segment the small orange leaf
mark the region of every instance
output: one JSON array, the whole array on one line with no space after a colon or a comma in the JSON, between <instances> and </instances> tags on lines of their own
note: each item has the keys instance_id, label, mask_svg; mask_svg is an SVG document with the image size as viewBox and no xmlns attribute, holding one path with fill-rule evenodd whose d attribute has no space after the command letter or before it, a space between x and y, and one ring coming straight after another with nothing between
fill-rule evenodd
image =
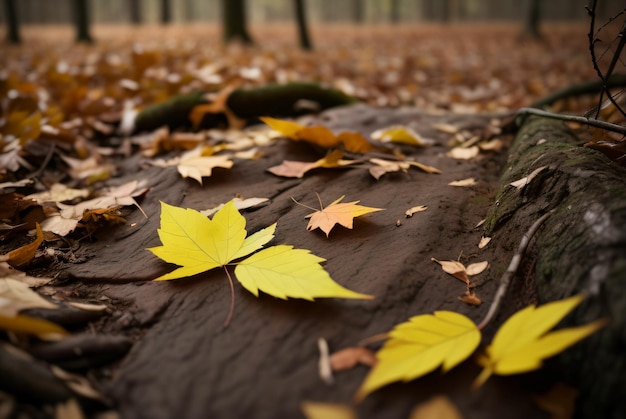
<instances>
[{"instance_id":1,"label":"small orange leaf","mask_svg":"<svg viewBox=\"0 0 626 419\"><path fill-rule=\"evenodd\" d=\"M352 229L353 225L353 218L370 213L383 210L382 208L376 208L357 205L360 201L355 201L347 203L339 203L344 197L344 195L326 207L320 210L306 216L305 218L311 218L307 226L307 230L313 230L319 227L328 236L335 224L339 224L347 228Z\"/></svg>"},{"instance_id":2,"label":"small orange leaf","mask_svg":"<svg viewBox=\"0 0 626 419\"><path fill-rule=\"evenodd\" d=\"M359 363L370 367L376 364L376 357L373 351L368 348L360 346L361 347L353 347L345 348L332 354L330 357L330 364L332 371L340 371L352 369Z\"/></svg>"},{"instance_id":3,"label":"small orange leaf","mask_svg":"<svg viewBox=\"0 0 626 419\"><path fill-rule=\"evenodd\" d=\"M7 261L10 265L14 267L18 267L27 263L33 259L37 250L39 246L43 241L43 233L39 224L40 223L36 223L36 239L32 242L19 248L9 252L5 256Z\"/></svg>"},{"instance_id":4,"label":"small orange leaf","mask_svg":"<svg viewBox=\"0 0 626 419\"><path fill-rule=\"evenodd\" d=\"M344 154L339 150L335 150L322 158L314 162L305 162L285 160L279 165L266 169L276 176L302 178L306 172L316 168L338 168L347 166L359 162L356 160L343 160L342 158Z\"/></svg>"}]
</instances>

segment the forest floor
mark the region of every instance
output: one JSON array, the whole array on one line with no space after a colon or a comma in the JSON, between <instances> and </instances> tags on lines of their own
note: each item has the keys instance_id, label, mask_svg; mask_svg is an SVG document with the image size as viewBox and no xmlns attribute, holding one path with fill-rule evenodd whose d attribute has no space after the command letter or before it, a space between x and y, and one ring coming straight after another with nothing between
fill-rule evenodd
<instances>
[{"instance_id":1,"label":"forest floor","mask_svg":"<svg viewBox=\"0 0 626 419\"><path fill-rule=\"evenodd\" d=\"M11 332L1 334L3 369L17 347L31 353L33 358L9 380L0 379L0 412L46 417L77 409L65 400L76 398L88 416L155 418L302 417L303 402L350 404L370 367L363 365L336 372L331 385L319 376L319 338L325 339L332 353L386 332L412 316L450 309L478 322L483 318L515 249L501 245L496 235L488 245L478 247L484 232L480 224L494 202L513 136L501 131L513 111L551 92L595 77L588 53L585 25L546 25L544 42L519 40L519 28L511 25L419 26L357 28L346 26L313 27L314 52L298 51L294 27L265 27L252 30L258 46L222 48L216 27L192 25L166 28L95 27L96 45L73 46L68 29L25 28L23 47L3 47L0 66L7 71L0 85L4 116L15 124L4 123L1 181L3 228L0 255L33 241L24 231L34 229L34 220L50 227L33 259L18 268L29 275L38 293L64 307L58 315L33 302L30 312L70 328L69 349ZM381 147L373 152L344 154L353 164L340 168L315 168L298 177L278 176L267 171L285 160L315 162L328 154L325 148L287 139L260 125L228 130L206 130L190 135L160 131L123 136L116 131L128 103L140 107L195 90L219 91L231 85L254 86L305 80L337 88L363 102L298 119L303 125L323 125L336 133L354 130L370 140L375 131L399 124L419 133L423 146L372 143ZM242 212L250 234L278 221L273 244L290 244L326 259L323 266L333 279L349 289L375 296L373 300L318 299L314 302L251 295L236 282L234 315L228 327L224 327L232 295L222 269L174 281L152 282L174 268L145 249L159 245L160 203L206 211L235 197L268 199ZM387 386L353 407L361 418L408 417L413 408L442 394L467 418L508 418L549 417L555 409L572 409L574 389L565 384L557 368L511 377L493 377L479 390L469 390L480 369L470 361L445 374L436 371L419 380ZM307 207L319 207L318 196L326 206L345 194L345 201L385 209L356 219L352 229L336 226L328 236L318 230L307 231ZM200 181L182 176L176 166L161 164L199 145L217 147L227 143L231 168L216 167ZM97 215L75 218L73 231L43 218L120 184L129 187ZM520 285L483 334L486 343L509 315L537 300L532 261L526 261L518 275ZM463 301L465 285L446 273L431 258L470 263L488 261L488 269L472 278L475 299ZM438 169L441 173L426 173L413 165L375 177L376 159L417 163ZM28 195L49 190L56 182L85 194L81 197L56 196L36 205ZM90 380L79 388L49 372L48 364L56 364ZM554 109L578 112L596 105L590 97L556 103ZM17 166L9 166L10 141L21 136L29 140L19 141ZM407 217L406 211L421 204L428 209ZM518 227L520 237L534 220ZM454 186L454 182L472 178L474 182ZM6 278L20 275L5 269Z\"/></svg>"}]
</instances>

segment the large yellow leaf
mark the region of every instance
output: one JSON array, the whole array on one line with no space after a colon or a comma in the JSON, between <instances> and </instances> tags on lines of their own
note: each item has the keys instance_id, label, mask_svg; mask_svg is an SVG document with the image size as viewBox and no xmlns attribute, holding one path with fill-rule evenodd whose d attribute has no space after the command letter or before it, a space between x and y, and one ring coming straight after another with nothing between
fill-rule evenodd
<instances>
[{"instance_id":1,"label":"large yellow leaf","mask_svg":"<svg viewBox=\"0 0 626 419\"><path fill-rule=\"evenodd\" d=\"M319 228L328 236L333 227L337 224L339 224L347 228L352 229L353 225L353 218L370 213L383 210L382 208L369 207L357 205L360 201L355 201L347 203L339 203L344 197L343 195L326 207L304 217L310 219L306 230L312 230Z\"/></svg>"},{"instance_id":2,"label":"large yellow leaf","mask_svg":"<svg viewBox=\"0 0 626 419\"><path fill-rule=\"evenodd\" d=\"M357 399L361 399L377 389L396 381L409 381L424 375L436 369L441 365L444 372L449 370L470 356L479 344L481 339L480 332L472 320L461 314L448 311L437 311L432 315L428 314L412 317L409 321L399 324L391 331L389 340L385 344L377 353L378 362L368 375L356 395Z\"/></svg>"},{"instance_id":3,"label":"large yellow leaf","mask_svg":"<svg viewBox=\"0 0 626 419\"><path fill-rule=\"evenodd\" d=\"M276 245L263 250L238 263L235 269L235 274L238 280L248 291L257 296L259 290L275 297L285 299L289 297L310 300L321 297L332 297L366 299L371 299L371 296L352 291L336 283L320 265L325 259L316 256L304 249L295 249L291 246L285 245Z\"/></svg>"},{"instance_id":4,"label":"large yellow leaf","mask_svg":"<svg viewBox=\"0 0 626 419\"><path fill-rule=\"evenodd\" d=\"M191 276L227 264L235 258L244 256L240 250L244 245L246 236L245 219L235 208L233 201L229 201L211 220L196 210L179 208L162 202L161 221L161 228L157 231L163 245L148 249L154 254L167 262L183 266L155 280L167 280Z\"/></svg>"},{"instance_id":5,"label":"large yellow leaf","mask_svg":"<svg viewBox=\"0 0 626 419\"><path fill-rule=\"evenodd\" d=\"M195 210L180 208L162 203L161 228L157 230L163 246L147 249L163 260L182 266L177 269L155 280L168 280L190 276L218 267L227 265L260 249L273 238L276 223L253 234L246 238L245 219L238 211L232 199L215 213L212 220ZM307 250L295 249L291 246L281 245L267 248L236 264L235 274L240 283L257 297L259 290L279 298L301 298L309 300L320 297L358 298L367 299L373 297L346 289L331 279L329 275L319 264L325 260L312 254Z\"/></svg>"},{"instance_id":6,"label":"large yellow leaf","mask_svg":"<svg viewBox=\"0 0 626 419\"><path fill-rule=\"evenodd\" d=\"M514 314L500 327L486 353L479 361L485 368L477 379L474 385L482 385L491 374L506 375L527 372L541 367L543 360L560 352L598 330L606 324L606 320L599 320L580 327L569 328L547 333L583 300L582 294L562 300L549 303L537 308L532 305Z\"/></svg>"}]
</instances>

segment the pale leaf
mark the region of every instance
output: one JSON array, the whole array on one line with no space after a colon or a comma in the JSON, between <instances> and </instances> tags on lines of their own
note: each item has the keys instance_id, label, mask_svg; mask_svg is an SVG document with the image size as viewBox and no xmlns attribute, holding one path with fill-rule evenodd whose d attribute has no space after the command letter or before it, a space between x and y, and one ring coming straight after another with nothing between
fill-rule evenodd
<instances>
[{"instance_id":1,"label":"pale leaf","mask_svg":"<svg viewBox=\"0 0 626 419\"><path fill-rule=\"evenodd\" d=\"M89 190L85 189L72 189L63 184L56 183L52 185L48 191L41 192L29 195L24 198L36 200L39 204L43 204L45 202L62 202L71 201L77 198L85 198L89 196Z\"/></svg>"},{"instance_id":2,"label":"pale leaf","mask_svg":"<svg viewBox=\"0 0 626 419\"><path fill-rule=\"evenodd\" d=\"M473 158L478 155L480 150L478 146L472 146L467 148L456 147L450 150L446 155L454 159L464 160L468 160Z\"/></svg>"},{"instance_id":3,"label":"pale leaf","mask_svg":"<svg viewBox=\"0 0 626 419\"><path fill-rule=\"evenodd\" d=\"M355 201L347 203L339 203L343 198L343 196L326 207L304 217L310 219L306 230L312 230L319 228L328 236L333 227L337 224L347 228L352 229L353 225L353 219L366 214L383 210L384 209L358 205L359 201Z\"/></svg>"},{"instance_id":4,"label":"pale leaf","mask_svg":"<svg viewBox=\"0 0 626 419\"><path fill-rule=\"evenodd\" d=\"M536 169L529 175L516 181L512 182L509 184L517 189L521 189L532 181L540 172L544 170L547 166L542 166Z\"/></svg>"},{"instance_id":5,"label":"pale leaf","mask_svg":"<svg viewBox=\"0 0 626 419\"><path fill-rule=\"evenodd\" d=\"M469 285L469 278L464 265L460 262L451 260L447 261L441 261L431 257L431 260L439 264L445 272L453 276L463 282Z\"/></svg>"},{"instance_id":6,"label":"pale leaf","mask_svg":"<svg viewBox=\"0 0 626 419\"><path fill-rule=\"evenodd\" d=\"M478 248L481 249L485 248L488 245L492 238L483 236L480 241L478 245Z\"/></svg>"},{"instance_id":7,"label":"pale leaf","mask_svg":"<svg viewBox=\"0 0 626 419\"><path fill-rule=\"evenodd\" d=\"M16 315L22 310L30 308L39 308L56 309L58 306L42 297L30 288L27 284L11 278L0 278L0 314L11 317Z\"/></svg>"},{"instance_id":8,"label":"pale leaf","mask_svg":"<svg viewBox=\"0 0 626 419\"><path fill-rule=\"evenodd\" d=\"M244 198L235 197L233 199L235 206L238 210L241 210L250 208L255 207L270 200L267 198L259 198L255 197L242 199ZM225 204L221 204L217 206L200 212L204 215L209 217L213 215L218 211L223 208Z\"/></svg>"},{"instance_id":9,"label":"pale leaf","mask_svg":"<svg viewBox=\"0 0 626 419\"><path fill-rule=\"evenodd\" d=\"M449 186L453 186L462 187L472 186L477 184L476 180L473 178L468 178L460 180L449 182L448 184Z\"/></svg>"},{"instance_id":10,"label":"pale leaf","mask_svg":"<svg viewBox=\"0 0 626 419\"><path fill-rule=\"evenodd\" d=\"M472 276L477 275L483 272L489 265L488 261L483 261L481 262L473 263L467 266L465 270L466 270L467 275Z\"/></svg>"},{"instance_id":11,"label":"pale leaf","mask_svg":"<svg viewBox=\"0 0 626 419\"><path fill-rule=\"evenodd\" d=\"M415 213L424 211L429 207L422 205L418 206L415 206L405 211L406 218L407 217L412 217Z\"/></svg>"}]
</instances>

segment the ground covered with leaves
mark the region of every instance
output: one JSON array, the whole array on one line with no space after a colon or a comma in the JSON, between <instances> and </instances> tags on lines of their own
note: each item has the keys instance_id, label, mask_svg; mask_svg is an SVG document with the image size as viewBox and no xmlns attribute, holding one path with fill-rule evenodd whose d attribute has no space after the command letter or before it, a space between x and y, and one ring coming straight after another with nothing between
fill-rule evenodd
<instances>
[{"instance_id":1,"label":"ground covered with leaves","mask_svg":"<svg viewBox=\"0 0 626 419\"><path fill-rule=\"evenodd\" d=\"M72 415L140 417L326 417L323 408L352 417L418 417L425 408L471 418L544 416L573 409L576 390L564 383L556 367L518 377L499 377L500 360L442 359L421 371L401 375L394 365L363 382L384 339L413 339L391 329L415 316L436 314L428 322L454 319L472 330L460 344L471 356L482 338L475 325L484 317L514 250L485 235L481 225L496 198L497 186L512 137L507 131L512 111L561 88L595 76L587 54L585 26L550 26L543 42L519 40L517 27L314 27L315 53L297 51L293 28L257 28L257 47L221 46L216 27L156 28L97 28L95 46L74 46L66 29L26 30L24 47L2 47L0 89L2 112L0 145L2 285L0 291L1 366L3 373L0 406L9 416L21 412L39 417ZM297 119L240 118L224 106L232 89L310 81L339 91L362 102ZM215 107L184 115L182 127L169 123L167 112L155 128L138 133L130 123L143 108L190 92L212 92ZM483 346L489 343L501 324L515 312L537 301L532 264L522 266L517 294L482 331ZM586 110L595 104L589 98L556 102L555 109ZM575 298L550 322L536 328L544 333L579 302ZM273 96L267 96L265 117L273 114ZM523 177L509 187L521 188L532 180ZM603 326L603 322L591 324L581 336Z\"/></svg>"}]
</instances>

